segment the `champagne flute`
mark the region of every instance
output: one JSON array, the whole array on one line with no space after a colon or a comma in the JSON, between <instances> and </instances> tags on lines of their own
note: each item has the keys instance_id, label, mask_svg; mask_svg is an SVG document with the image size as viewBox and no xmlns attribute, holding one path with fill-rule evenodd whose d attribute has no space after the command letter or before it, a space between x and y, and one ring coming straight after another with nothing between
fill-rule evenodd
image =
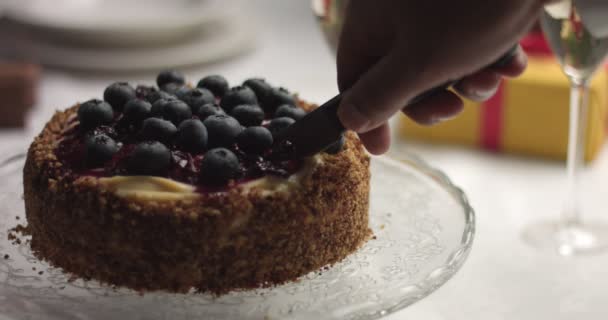
<instances>
[{"instance_id":1,"label":"champagne flute","mask_svg":"<svg viewBox=\"0 0 608 320\"><path fill-rule=\"evenodd\" d=\"M563 0L546 5L541 17L541 26L551 47L571 85L569 132L567 155L567 180L565 197L560 220L552 221L544 221L528 227L523 235L533 245L540 248L555 250L562 255L571 255L597 252L608 248L608 228L604 222L583 220L581 215L579 202L579 176L584 166L585 142L586 127L588 122L588 85L594 73L598 70L608 53L608 38L600 38L595 36L586 28L585 23L578 13L576 4L571 0Z\"/></svg>"},{"instance_id":2,"label":"champagne flute","mask_svg":"<svg viewBox=\"0 0 608 320\"><path fill-rule=\"evenodd\" d=\"M328 44L334 55L336 54L340 34L345 16L346 7L349 0L312 0L311 6L316 17L319 25Z\"/></svg>"}]
</instances>

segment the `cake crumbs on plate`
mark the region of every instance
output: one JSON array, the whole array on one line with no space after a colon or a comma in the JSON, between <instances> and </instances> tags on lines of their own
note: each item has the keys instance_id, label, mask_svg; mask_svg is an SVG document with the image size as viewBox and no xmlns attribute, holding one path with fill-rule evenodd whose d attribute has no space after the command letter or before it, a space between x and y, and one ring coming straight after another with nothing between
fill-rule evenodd
<instances>
[{"instance_id":1,"label":"cake crumbs on plate","mask_svg":"<svg viewBox=\"0 0 608 320\"><path fill-rule=\"evenodd\" d=\"M21 224L17 224L16 226L8 230L8 234L7 237L10 242L14 245L18 245L22 244L22 237L30 235L30 231L29 228ZM27 240L26 243L28 243Z\"/></svg>"}]
</instances>

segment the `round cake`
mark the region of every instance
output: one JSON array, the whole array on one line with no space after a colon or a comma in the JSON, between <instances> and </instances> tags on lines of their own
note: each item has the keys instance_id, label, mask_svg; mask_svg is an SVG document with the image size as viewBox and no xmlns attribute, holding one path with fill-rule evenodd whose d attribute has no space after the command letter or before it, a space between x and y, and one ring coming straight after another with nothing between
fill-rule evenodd
<instances>
[{"instance_id":1,"label":"round cake","mask_svg":"<svg viewBox=\"0 0 608 320\"><path fill-rule=\"evenodd\" d=\"M56 113L30 146L24 170L24 199L32 250L40 258L77 276L137 290L196 291L220 294L231 290L263 287L280 284L339 261L357 249L368 239L369 159L357 137L349 132L323 152L308 158L294 158L289 142L280 139L282 131L314 108L283 88L276 88L256 77L231 88L222 76L215 75L202 78L196 86L187 85L182 74L165 70L157 76L157 86L134 86L118 81L105 88L102 99L92 99Z\"/></svg>"}]
</instances>

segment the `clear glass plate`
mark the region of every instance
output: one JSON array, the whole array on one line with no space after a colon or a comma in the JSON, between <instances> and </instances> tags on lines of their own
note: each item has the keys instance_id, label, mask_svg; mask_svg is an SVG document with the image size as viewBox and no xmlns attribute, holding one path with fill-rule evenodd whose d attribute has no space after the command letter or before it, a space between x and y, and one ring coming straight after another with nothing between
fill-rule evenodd
<instances>
[{"instance_id":1,"label":"clear glass plate","mask_svg":"<svg viewBox=\"0 0 608 320\"><path fill-rule=\"evenodd\" d=\"M474 232L474 213L462 191L451 183L445 175L412 156L398 161L387 158L374 158L372 162L372 180L370 224L376 238L371 240L357 252L322 273L313 272L294 282L273 288L231 293L218 298L200 294L139 293L121 288L113 288L90 281L74 280L67 274L32 256L27 244L13 245L7 238L8 230L20 223L25 223L21 172L23 165L23 156L0 163L0 313L9 317L35 319L286 319L376 319L405 307L425 297L446 282L461 267L471 248Z\"/></svg>"}]
</instances>

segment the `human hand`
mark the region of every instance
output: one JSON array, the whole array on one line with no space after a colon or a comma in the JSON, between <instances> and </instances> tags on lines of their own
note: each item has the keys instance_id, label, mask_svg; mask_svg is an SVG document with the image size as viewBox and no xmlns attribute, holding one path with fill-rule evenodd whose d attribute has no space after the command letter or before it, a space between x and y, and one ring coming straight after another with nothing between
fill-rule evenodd
<instances>
[{"instance_id":1,"label":"human hand","mask_svg":"<svg viewBox=\"0 0 608 320\"><path fill-rule=\"evenodd\" d=\"M522 73L528 60L520 47L511 62L505 66L496 68L485 68L511 48L535 21L545 1L541 0L473 0L451 1L387 0L379 1L352 0L349 4L338 48L338 84L343 96L338 115L345 127L357 132L367 149L374 154L386 153L390 143L390 133L387 121L391 116L400 110L417 122L428 125L453 117L462 109L463 103L460 97L451 91L445 90L406 107L408 101L425 91L453 79L462 79L453 88L462 96L478 101L488 100L495 93L502 77L513 77Z\"/></svg>"}]
</instances>

